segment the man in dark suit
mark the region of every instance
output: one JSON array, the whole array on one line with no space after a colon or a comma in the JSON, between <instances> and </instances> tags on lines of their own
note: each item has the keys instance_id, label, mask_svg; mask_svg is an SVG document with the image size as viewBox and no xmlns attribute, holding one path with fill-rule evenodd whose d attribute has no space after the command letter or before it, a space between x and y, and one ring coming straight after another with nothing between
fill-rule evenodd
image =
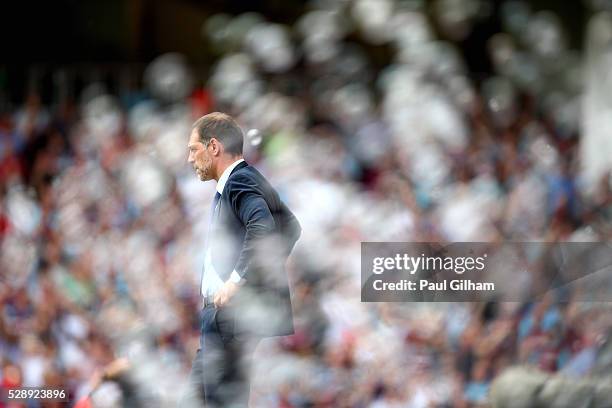
<instances>
[{"instance_id":1,"label":"man in dark suit","mask_svg":"<svg viewBox=\"0 0 612 408\"><path fill-rule=\"evenodd\" d=\"M242 158L243 132L236 122L228 115L221 113L210 113L194 122L188 145L189 159L201 181L217 180L217 192L212 205L208 236L203 248L205 257L200 289L204 301L200 343L190 374L190 390L183 399L181 406L244 407L248 405L249 390L248 369L256 344L265 337L293 334L292 312L288 281L284 265L302 231L297 220L265 178Z\"/></svg>"}]
</instances>

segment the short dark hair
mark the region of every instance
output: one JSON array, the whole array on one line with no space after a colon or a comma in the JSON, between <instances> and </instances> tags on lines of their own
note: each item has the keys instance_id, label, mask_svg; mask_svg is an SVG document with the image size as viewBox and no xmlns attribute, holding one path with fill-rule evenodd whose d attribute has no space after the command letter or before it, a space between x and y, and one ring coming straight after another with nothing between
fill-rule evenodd
<instances>
[{"instance_id":1,"label":"short dark hair","mask_svg":"<svg viewBox=\"0 0 612 408\"><path fill-rule=\"evenodd\" d=\"M214 112L203 116L194 122L192 129L197 129L200 142L206 144L214 137L222 143L226 152L235 155L242 155L243 149L244 138L242 130L235 120L229 115L221 112Z\"/></svg>"}]
</instances>

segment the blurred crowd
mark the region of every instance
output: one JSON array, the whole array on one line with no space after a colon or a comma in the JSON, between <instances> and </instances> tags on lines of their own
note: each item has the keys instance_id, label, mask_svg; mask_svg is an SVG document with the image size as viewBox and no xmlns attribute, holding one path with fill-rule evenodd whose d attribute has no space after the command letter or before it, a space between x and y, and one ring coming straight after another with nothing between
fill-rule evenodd
<instances>
[{"instance_id":1,"label":"blurred crowd","mask_svg":"<svg viewBox=\"0 0 612 408\"><path fill-rule=\"evenodd\" d=\"M205 21L201 32L218 57L204 82L181 54L165 54L154 60L134 83L125 82L122 67L110 72L110 79L86 83L77 93L55 93L50 103L43 103L35 83L25 91L23 102L0 112L0 380L3 387L42 386L67 388L73 402L90 395L92 407L131 406L171 406L179 397L198 344L200 299L198 289L209 208L215 190L214 183L201 183L186 162L190 124L199 116L217 109L233 114L245 128L245 158L269 177L305 229L289 263L296 327L295 336L266 340L258 348L253 374L252 407L486 407L491 381L505 368L521 363L575 377L592 374L600 347L611 334L610 304L582 302L574 292L561 301L553 293L519 303L360 303L360 242L365 241L608 241L611 236L612 187L609 168L589 180L582 177L581 165L590 159L580 147L585 137L580 124L587 57L567 45L561 23L552 12L536 12L523 2L506 2L501 11L503 30L489 39L488 56L495 71L484 76L468 71L460 44L475 27L492 17L489 2L440 0L430 7L419 1L359 0L316 2L292 27L269 22L261 14L215 15ZM126 381L105 381L101 373L121 357L130 362ZM75 73L59 67L53 74L58 87L68 87ZM391 58L381 68L382 50Z\"/></svg>"}]
</instances>

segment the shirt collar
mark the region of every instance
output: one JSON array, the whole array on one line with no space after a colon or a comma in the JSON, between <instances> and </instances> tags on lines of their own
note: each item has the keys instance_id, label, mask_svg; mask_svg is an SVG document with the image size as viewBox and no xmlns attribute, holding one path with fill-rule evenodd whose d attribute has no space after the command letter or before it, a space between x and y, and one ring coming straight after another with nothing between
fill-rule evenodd
<instances>
[{"instance_id":1,"label":"shirt collar","mask_svg":"<svg viewBox=\"0 0 612 408\"><path fill-rule=\"evenodd\" d=\"M219 194L222 194L226 183L234 168L244 161L244 159L240 159L234 162L226 168L220 177L217 184L216 189Z\"/></svg>"}]
</instances>

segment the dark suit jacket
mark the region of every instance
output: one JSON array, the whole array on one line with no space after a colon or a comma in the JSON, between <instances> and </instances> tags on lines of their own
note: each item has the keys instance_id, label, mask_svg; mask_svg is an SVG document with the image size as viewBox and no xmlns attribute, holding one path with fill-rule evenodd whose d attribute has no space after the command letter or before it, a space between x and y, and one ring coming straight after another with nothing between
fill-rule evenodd
<instances>
[{"instance_id":1,"label":"dark suit jacket","mask_svg":"<svg viewBox=\"0 0 612 408\"><path fill-rule=\"evenodd\" d=\"M233 270L246 280L230 303L235 315L236 326L265 337L293 334L293 321L289 288L285 265L287 259L301 233L301 227L295 216L280 199L278 194L260 172L243 161L231 173L225 185L210 241L213 266L222 280L226 282Z\"/></svg>"}]
</instances>

